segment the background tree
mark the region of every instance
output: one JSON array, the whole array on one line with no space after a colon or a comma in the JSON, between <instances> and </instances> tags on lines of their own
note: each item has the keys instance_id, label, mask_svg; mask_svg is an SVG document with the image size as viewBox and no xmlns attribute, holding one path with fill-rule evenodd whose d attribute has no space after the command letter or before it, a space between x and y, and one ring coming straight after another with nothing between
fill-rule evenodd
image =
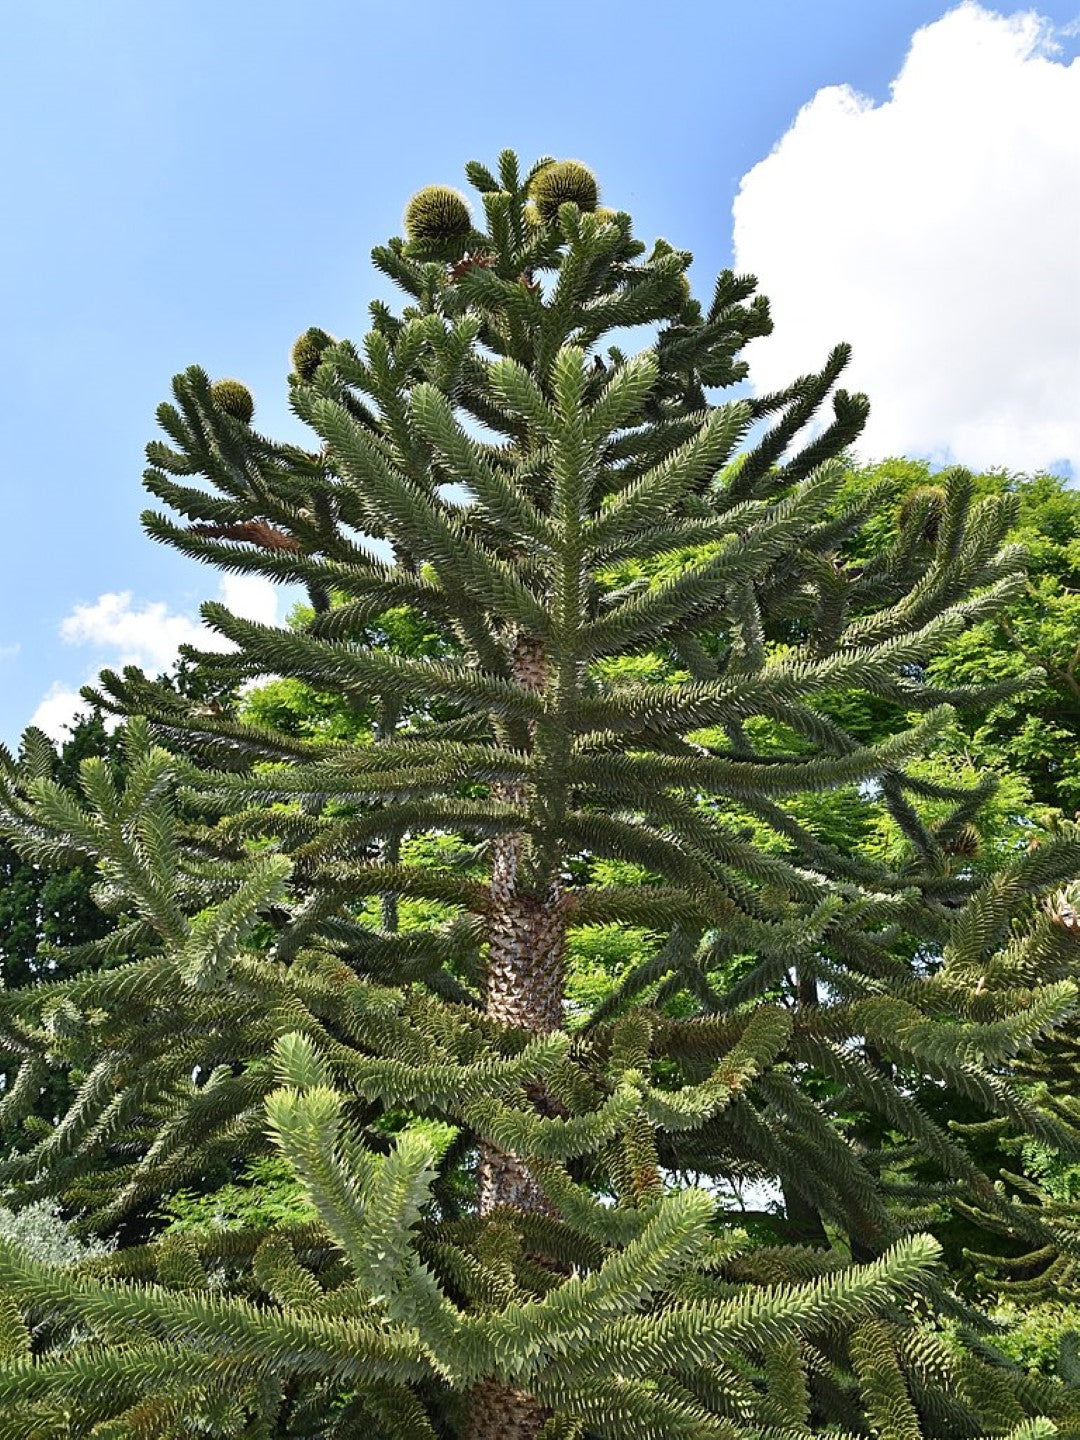
<instances>
[{"instance_id":1,"label":"background tree","mask_svg":"<svg viewBox=\"0 0 1080 1440\"><path fill-rule=\"evenodd\" d=\"M1052 806L1070 815L1080 803L1076 738L1080 724L1080 683L1077 678L1080 640L1080 494L1059 477L1048 475L1022 476L990 472L973 477L976 494L1009 497L1017 509L1009 539L1023 547L1027 574L1025 589L1009 606L952 639L932 661L929 672L937 684L978 684L1008 678L1026 682L962 728L963 741L954 748L976 766L1024 777L1035 808ZM931 517L941 502L940 480L924 462L896 460L853 472L847 484L853 495L865 484L879 484L895 504L885 505L867 531L867 543L886 543L906 505L929 504Z\"/></svg>"},{"instance_id":2,"label":"background tree","mask_svg":"<svg viewBox=\"0 0 1080 1440\"><path fill-rule=\"evenodd\" d=\"M1059 477L992 472L974 477L975 493L1013 497L1017 508L1010 539L1023 546L1027 573L1025 588L1006 609L957 635L930 662L927 673L938 684L968 684L1014 678L1018 687L983 712L957 717L918 766L925 779L947 781L990 774L998 781L994 798L953 841L956 863L990 876L1020 850L1045 844L1054 833L1073 833L1062 817L1075 811L1078 712L1074 674L1080 633L1076 596L1080 550L1080 496ZM1076 1164L1044 1143L1018 1139L1007 1128L978 1124L977 1109L954 1093L943 1095L924 1085L921 1100L952 1125L976 1122L981 1162L990 1173L1004 1173L1014 1193L1037 1198L1044 1220L1056 1213L1060 1241L1031 1253L1012 1225L998 1221L992 1245L960 1204L934 1228L956 1269L991 1266L978 1282L985 1292L997 1289L1005 1266L1008 1293L1028 1308L1040 1294L1050 1307L1031 1325L1033 1350L1046 1358L1049 1336L1075 1330L1072 1243L1068 1236L1076 1191ZM852 496L868 483L881 486L888 500L862 534L868 553L892 543L903 519L916 505L929 505L928 542L944 497L939 480L924 462L894 460L853 472L847 484ZM1043 1045L1030 1069L1028 1094L1057 1108L1077 1091L1078 1079L1075 1027L1071 1024ZM817 815L833 836L884 847L899 861L907 841L893 826L857 829L842 794L826 797ZM863 740L878 739L894 730L897 719L871 697L848 702L846 721ZM1070 888L1048 900L1056 925L1068 927L1074 899ZM964 1261L965 1247L978 1252L973 1263Z\"/></svg>"},{"instance_id":3,"label":"background tree","mask_svg":"<svg viewBox=\"0 0 1080 1440\"><path fill-rule=\"evenodd\" d=\"M92 901L93 869L87 862L63 868L44 868L26 859L0 836L0 979L7 990L22 988L44 978L62 978L78 967L79 946L102 936L110 929L110 920ZM69 738L50 755L51 747L40 746L39 755L58 783L68 786L77 783L80 761L90 756L108 757L115 748L99 713L79 719L71 728ZM32 1136L34 1125L51 1125L66 1112L73 1096L66 1072L52 1068L35 1105L23 1123L33 1118L28 1134L24 1129L8 1136L7 1144L25 1145ZM19 1056L0 1051L0 1087L6 1091L18 1070Z\"/></svg>"},{"instance_id":4,"label":"background tree","mask_svg":"<svg viewBox=\"0 0 1080 1440\"><path fill-rule=\"evenodd\" d=\"M86 858L73 857L63 865L41 865L24 857L0 836L0 982L7 991L22 991L40 983L78 977L93 966L100 950L96 942L105 940L116 924L106 895L95 891L95 870ZM24 763L65 788L77 785L83 760L102 760L117 783L122 783L124 765L123 746L98 706L76 717L63 742L54 745L41 732L31 732ZM55 1063L35 1070L40 1082L37 1098L28 1107L24 1100L0 1107L0 1115L11 1120L0 1133L0 1154L12 1148L21 1151L48 1135L72 1105L73 1081L82 1077ZM233 702L227 687L201 673L197 664L183 657L160 682L164 690L225 711ZM154 1223L150 1209L131 1217L109 1239L115 1244L146 1235ZM16 1050L0 1056L0 1090L7 1091L17 1077L26 1049L16 1040ZM85 1204L54 1186L50 1195L65 1202L65 1210L85 1209ZM5 1198L16 1207L31 1196L14 1190ZM226 1177L203 1176L203 1185ZM33 1214L39 1217L46 1212L36 1203ZM24 1088L31 1072L23 1071Z\"/></svg>"},{"instance_id":5,"label":"background tree","mask_svg":"<svg viewBox=\"0 0 1080 1440\"><path fill-rule=\"evenodd\" d=\"M7 1424L117 1436L201 1428L224 1435L388 1434L702 1436L841 1430L895 1436L1044 1432L1038 1414L1071 1415L1071 1393L1014 1373L993 1351L945 1336L946 1318L973 1325L919 1226L947 1187L1038 1236L1038 1220L997 1193L971 1151L912 1099L924 1076L1066 1152L1075 1133L1011 1084L1012 1059L1071 1015L1077 1001L1072 937L1045 924L1018 948L1007 941L1013 914L1076 867L1077 842L1064 835L980 889L954 846L989 792L927 780L910 763L965 708L1012 692L930 684L928 662L952 636L994 612L1021 584L1007 497L978 498L963 471L908 507L889 543L863 543L882 491L841 504L843 451L863 424L866 401L835 388L847 351L778 395L714 405L708 394L744 378L739 349L770 326L751 281L723 274L707 309L689 295L686 252L635 241L628 216L599 209L595 180L578 162L541 162L523 177L506 151L497 172L470 165L486 228L455 192L433 186L410 201L402 240L374 253L410 298L401 316L378 304L362 351L309 331L294 350L294 405L322 446L309 452L261 437L244 387L187 371L158 415L171 443L151 444L148 487L181 518L149 514L150 533L210 563L307 585L313 614L304 632L256 625L209 605L203 613L238 649L206 664L232 682L269 673L348 700L356 731L312 736L253 724L130 674L104 677L103 700L148 719L174 752L154 747L146 719L128 721L124 787L91 759L75 796L27 763L7 768L6 806L15 843L38 860L93 856L120 921L95 973L4 1000L5 1025L30 1055L11 1108L33 1100L33 1063L47 1052L86 1072L69 1113L32 1153L8 1165L29 1186L81 1184L105 1223L208 1168L257 1153L268 1127L319 1217L197 1238L187 1231L61 1276L7 1249L0 1260L16 1357L0 1374ZM599 1005L566 1013L566 947L583 928L634 926L654 939ZM900 863L821 839L795 802L845 786L907 839ZM738 1182L779 1184L786 1210L769 1244L748 1244L726 1199ZM866 743L839 717L853 692L892 708L889 734ZM387 647L387 616L408 614L431 644L419 658ZM599 343L637 325L649 328L638 357ZM832 420L798 443L831 393ZM69 1354L76 1326L96 1343Z\"/></svg>"}]
</instances>

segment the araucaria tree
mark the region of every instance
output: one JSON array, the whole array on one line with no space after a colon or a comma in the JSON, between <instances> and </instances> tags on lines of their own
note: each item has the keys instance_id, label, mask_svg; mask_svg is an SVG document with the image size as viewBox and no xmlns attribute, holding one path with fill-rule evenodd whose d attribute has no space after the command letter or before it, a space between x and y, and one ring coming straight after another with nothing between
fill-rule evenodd
<instances>
[{"instance_id":1,"label":"araucaria tree","mask_svg":"<svg viewBox=\"0 0 1080 1440\"><path fill-rule=\"evenodd\" d=\"M715 402L743 379L742 346L771 327L752 281L723 274L707 307L690 297L687 252L635 240L628 215L599 208L595 178L579 163L542 161L522 176L511 153L469 168L479 205L442 186L421 191L375 262L409 297L400 315L378 303L362 346L309 330L293 350L292 404L317 438L310 452L259 435L246 389L187 370L158 414L169 441L150 445L147 486L173 513L146 515L152 535L211 565L307 586L311 611L292 629L255 624L208 604L205 617L236 649L213 663L238 680L291 676L352 706L359 740L281 735L128 674L103 677L107 702L128 718L125 787L87 760L77 794L34 772L35 744L6 771L8 831L38 861L92 856L116 923L81 976L3 997L4 1049L26 1057L5 1104L31 1109L49 1065L69 1065L80 1083L70 1111L6 1172L30 1194L52 1189L105 1225L274 1142L302 1182L318 1217L239 1231L178 1232L62 1273L0 1251L6 1357L0 1370L0 1437L554 1437L1038 1436L1073 1413L1070 1391L1008 1369L952 1287L926 1230L953 1194L999 1222L1009 1203L979 1168L972 1130L950 1134L920 1102L920 1089L956 1091L980 1117L1070 1149L1073 1129L1012 1087L1010 1060L1074 1010L1075 939L1044 916L1025 942L1008 938L1013 912L1077 866L1075 841L1041 847L971 900L964 839L983 796L921 781L908 765L977 691L935 692L923 667L948 636L1005 602L1018 577L1005 498L973 501L963 472L914 497L872 562L849 563L876 495L838 506L842 453L861 430L867 402L835 388L847 351L778 395ZM903 864L820 838L805 797L842 788L906 837ZM567 1004L567 946L633 928L641 951L597 1004ZM851 692L871 692L895 716L886 739L864 744L842 718ZM745 1187L781 1197L746 1228ZM421 638L408 652L386 638L403 614ZM631 358L609 342L637 326L643 349ZM1021 1212L1025 1245L1036 1243L1039 1217Z\"/></svg>"}]
</instances>

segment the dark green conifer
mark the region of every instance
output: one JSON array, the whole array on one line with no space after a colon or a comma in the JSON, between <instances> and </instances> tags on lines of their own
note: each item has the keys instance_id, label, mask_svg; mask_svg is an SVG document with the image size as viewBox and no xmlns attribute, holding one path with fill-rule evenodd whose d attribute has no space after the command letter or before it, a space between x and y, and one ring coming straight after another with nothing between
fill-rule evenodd
<instances>
[{"instance_id":1,"label":"dark green conifer","mask_svg":"<svg viewBox=\"0 0 1080 1440\"><path fill-rule=\"evenodd\" d=\"M28 1187L81 1195L103 1225L210 1168L277 1145L310 1195L318 1221L167 1238L61 1275L0 1248L8 1349L0 1368L0 1438L74 1423L106 1440L190 1430L221 1437L461 1436L473 1440L701 1437L1048 1435L1046 1414L1076 1426L1072 1392L1008 1370L951 1288L926 1225L950 1194L1039 1231L981 1172L971 1147L912 1099L914 1079L962 1091L982 1113L1067 1150L1076 1132L1012 1084L1013 1059L1076 1010L1076 964L1059 946L1048 969L1013 963L1008 930L1015 910L1075 869L1080 850L1068 837L977 895L957 845L985 793L925 782L908 767L960 707L986 694L929 685L925 665L946 640L1004 603L1020 581L1006 498L975 500L964 472L946 475L936 529L907 524L870 561L848 562L878 495L837 507L842 455L865 421L866 399L836 388L848 351L776 395L715 403L711 393L745 377L742 346L771 327L752 280L724 273L708 306L686 298L687 252L636 241L627 214L597 215L568 194L538 227L528 215L551 161L523 176L507 151L494 172L473 163L487 231L453 264L391 240L373 258L409 297L400 315L378 304L365 342L326 348L313 383L298 373L292 403L318 439L310 453L236 430L200 369L178 376L149 455L150 534L207 563L308 586L313 614L300 629L260 625L208 604L205 618L237 648L205 662L235 681L276 673L343 698L371 722L361 741L280 733L191 702L133 672L103 678L104 698L129 718L125 787L88 760L77 794L9 760L4 799L13 841L40 863L93 857L118 927L99 945L97 972L0 1002L0 1019L28 1058L5 1104L27 1106L47 1056L79 1072L78 1094L61 1124L6 1171ZM591 1009L567 1007L567 945L596 927L637 927L647 951ZM907 842L903 865L817 835L806 798L842 786ZM891 733L869 744L844 726L844 696L867 691L895 708ZM385 617L405 611L435 639L419 657L379 641ZM743 1186L775 1187L784 1204L747 1215ZM638 325L647 347L632 358L604 340Z\"/></svg>"},{"instance_id":2,"label":"dark green conifer","mask_svg":"<svg viewBox=\"0 0 1080 1440\"><path fill-rule=\"evenodd\" d=\"M93 902L93 865L83 864L58 869L36 865L18 852L6 839L0 839L0 984L8 991L28 988L40 979L66 977L78 967L78 951L82 944L102 937L114 922ZM79 717L64 744L54 747L41 737L37 764L67 786L77 784L80 761L95 754L106 758L118 747L105 730L100 715ZM34 1127L51 1126L71 1103L69 1076L59 1068L50 1069L33 1109L28 1131L9 1133L2 1149L31 1142ZM8 1089L18 1075L21 1053L5 1054L0 1046L0 1091Z\"/></svg>"}]
</instances>

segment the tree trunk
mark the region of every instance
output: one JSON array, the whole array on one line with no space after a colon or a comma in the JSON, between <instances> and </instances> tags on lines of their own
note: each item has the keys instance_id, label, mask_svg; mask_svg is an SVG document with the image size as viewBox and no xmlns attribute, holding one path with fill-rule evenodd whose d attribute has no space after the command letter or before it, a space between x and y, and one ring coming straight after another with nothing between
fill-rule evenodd
<instances>
[{"instance_id":1,"label":"tree trunk","mask_svg":"<svg viewBox=\"0 0 1080 1440\"><path fill-rule=\"evenodd\" d=\"M556 883L540 898L520 887L524 837L516 832L495 840L491 880L491 914L485 996L487 1013L498 1022L540 1035L561 1028L564 987L565 914L561 890ZM475 1386L470 1401L469 1440L535 1440L544 1422L545 1412L529 1394L495 1379ZM533 1213L553 1210L523 1160L496 1146L482 1141L478 1154L478 1208L482 1216L504 1206ZM541 690L546 677L546 665L541 647L522 636L514 649L514 677L531 689ZM524 786L505 786L503 798L521 803L525 799Z\"/></svg>"},{"instance_id":2,"label":"tree trunk","mask_svg":"<svg viewBox=\"0 0 1080 1440\"><path fill-rule=\"evenodd\" d=\"M793 1243L825 1250L830 1249L830 1241L821 1216L817 1208L794 1188L790 1181L784 1181L782 1185L789 1237Z\"/></svg>"},{"instance_id":3,"label":"tree trunk","mask_svg":"<svg viewBox=\"0 0 1080 1440\"><path fill-rule=\"evenodd\" d=\"M474 1387L470 1400L468 1440L535 1440L544 1422L545 1416L541 1408L529 1394L497 1381L486 1381Z\"/></svg>"},{"instance_id":4,"label":"tree trunk","mask_svg":"<svg viewBox=\"0 0 1080 1440\"><path fill-rule=\"evenodd\" d=\"M492 877L492 912L486 992L486 1012L501 1023L539 1034L548 1034L561 1026L563 991L563 959L565 924L560 895L542 901L515 893L515 877L520 841L517 835L499 841ZM481 1143L478 1174L480 1214L486 1214L503 1205L527 1211L549 1211L551 1207L521 1159L493 1145Z\"/></svg>"}]
</instances>

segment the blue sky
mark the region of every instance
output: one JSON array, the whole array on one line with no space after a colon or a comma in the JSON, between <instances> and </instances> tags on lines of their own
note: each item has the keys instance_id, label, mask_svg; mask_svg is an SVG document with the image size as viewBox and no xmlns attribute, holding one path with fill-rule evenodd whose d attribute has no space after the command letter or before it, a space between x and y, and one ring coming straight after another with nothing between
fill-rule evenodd
<instances>
[{"instance_id":1,"label":"blue sky","mask_svg":"<svg viewBox=\"0 0 1080 1440\"><path fill-rule=\"evenodd\" d=\"M191 625L199 600L218 593L217 575L153 544L140 533L142 451L173 372L192 362L246 380L256 395L259 428L284 434L292 425L283 402L290 344L298 331L315 322L339 335L363 332L367 301L379 290L367 256L371 245L396 232L407 196L427 182L459 183L465 159L492 160L500 148L583 158L598 172L606 202L633 211L640 235L661 234L695 252L699 285L733 259L733 203L745 176L737 259L764 257L783 293L807 294L801 235L846 227L879 169L872 155L878 132L917 209L922 169L903 164L924 96L939 89L928 69L904 106L886 104L916 31L941 19L947 4L860 0L717 0L647 6L635 0L550 0L546 5L324 0L302 6L277 0L7 0L0 66L0 141L9 220L0 231L0 436L0 485L6 537L0 577L0 735L10 743L52 690L54 722L66 693L127 652L151 659ZM1042 0L1039 54L1056 38L1051 67L1055 80L1076 53L1077 1ZM822 164L822 194L854 155L826 226L788 200L808 152ZM963 435L899 416L886 443L925 452L963 448ZM1060 109L1040 118L1030 145L1047 160L1047 185L1061 190L1059 120L1077 92L1061 85ZM1066 418L1053 415L1020 457L1045 465L1071 454ZM892 275L929 264L918 243L898 240ZM792 346L820 341L811 315L790 330ZM1050 338L1028 369L1057 368ZM880 215L862 207L869 236L884 233ZM970 30L948 32L963 56Z\"/></svg>"}]
</instances>

